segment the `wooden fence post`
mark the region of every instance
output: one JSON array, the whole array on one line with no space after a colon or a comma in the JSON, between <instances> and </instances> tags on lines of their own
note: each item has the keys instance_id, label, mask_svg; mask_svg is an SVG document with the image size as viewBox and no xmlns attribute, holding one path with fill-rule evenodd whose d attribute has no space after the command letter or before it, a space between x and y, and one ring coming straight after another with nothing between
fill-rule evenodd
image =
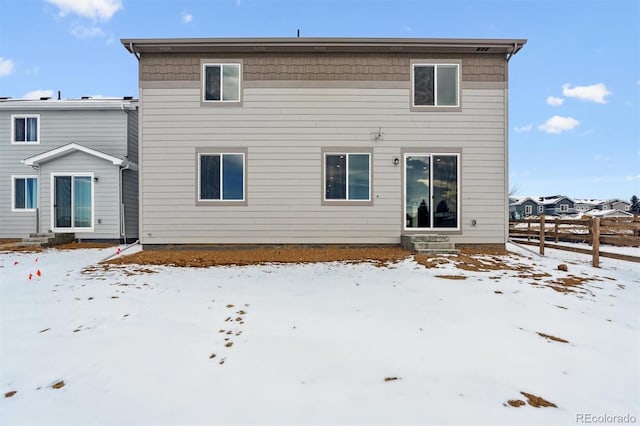
<instances>
[{"instance_id":1,"label":"wooden fence post","mask_svg":"<svg viewBox=\"0 0 640 426\"><path fill-rule=\"evenodd\" d=\"M530 218L527 224L527 241L529 242L531 239L531 220Z\"/></svg>"},{"instance_id":2,"label":"wooden fence post","mask_svg":"<svg viewBox=\"0 0 640 426\"><path fill-rule=\"evenodd\" d=\"M592 220L592 227L593 231L592 240L592 267L599 267L599 246L600 240L599 242L600 236L600 218L594 217Z\"/></svg>"},{"instance_id":3,"label":"wooden fence post","mask_svg":"<svg viewBox=\"0 0 640 426\"><path fill-rule=\"evenodd\" d=\"M540 228L539 241L539 245L540 255L544 255L544 251L545 231L545 218L544 214L540 216Z\"/></svg>"},{"instance_id":4,"label":"wooden fence post","mask_svg":"<svg viewBox=\"0 0 640 426\"><path fill-rule=\"evenodd\" d=\"M557 243L559 242L559 238L558 234L559 230L559 223L558 225L559 218L556 217L555 220L554 232L555 236L555 243Z\"/></svg>"}]
</instances>

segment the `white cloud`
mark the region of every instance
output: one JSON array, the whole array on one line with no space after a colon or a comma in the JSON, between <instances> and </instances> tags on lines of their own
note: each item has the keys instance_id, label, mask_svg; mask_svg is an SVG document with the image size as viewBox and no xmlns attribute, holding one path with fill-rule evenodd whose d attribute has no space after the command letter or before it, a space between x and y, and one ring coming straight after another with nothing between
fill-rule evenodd
<instances>
[{"instance_id":1,"label":"white cloud","mask_svg":"<svg viewBox=\"0 0 640 426\"><path fill-rule=\"evenodd\" d=\"M100 37L106 36L104 32L101 28L94 26L88 27L78 24L73 24L71 28L71 32L73 36L80 39Z\"/></svg>"},{"instance_id":2,"label":"white cloud","mask_svg":"<svg viewBox=\"0 0 640 426\"><path fill-rule=\"evenodd\" d=\"M530 124L527 125L514 128L514 131L519 133L522 132L528 132L532 130L533 126Z\"/></svg>"},{"instance_id":3,"label":"white cloud","mask_svg":"<svg viewBox=\"0 0 640 426\"><path fill-rule=\"evenodd\" d=\"M192 22L193 18L193 15L188 13L183 13L181 16L181 18L182 22L186 24Z\"/></svg>"},{"instance_id":4,"label":"white cloud","mask_svg":"<svg viewBox=\"0 0 640 426\"><path fill-rule=\"evenodd\" d=\"M640 180L640 175L631 175L633 176L628 176L627 175L626 180L631 181Z\"/></svg>"},{"instance_id":5,"label":"white cloud","mask_svg":"<svg viewBox=\"0 0 640 426\"><path fill-rule=\"evenodd\" d=\"M538 126L538 129L546 133L553 134L559 134L573 129L577 127L581 122L571 117L564 117L556 115L549 119L544 123Z\"/></svg>"},{"instance_id":6,"label":"white cloud","mask_svg":"<svg viewBox=\"0 0 640 426\"><path fill-rule=\"evenodd\" d=\"M564 102L564 98L561 98L552 96L548 96L546 102L548 105L555 106L559 106L563 104Z\"/></svg>"},{"instance_id":7,"label":"white cloud","mask_svg":"<svg viewBox=\"0 0 640 426\"><path fill-rule=\"evenodd\" d=\"M59 16L65 16L69 14L75 14L79 16L96 20L109 21L115 13L122 9L122 0L46 0L47 2L59 7Z\"/></svg>"},{"instance_id":8,"label":"white cloud","mask_svg":"<svg viewBox=\"0 0 640 426\"><path fill-rule=\"evenodd\" d=\"M42 97L52 97L53 95L53 90L35 90L25 94L22 98L23 99L39 99Z\"/></svg>"},{"instance_id":9,"label":"white cloud","mask_svg":"<svg viewBox=\"0 0 640 426\"><path fill-rule=\"evenodd\" d=\"M563 95L567 97L574 97L584 101L590 101L603 104L607 102L606 97L612 94L603 83L600 83L588 86L576 86L571 89L571 85L567 83L562 86L563 90Z\"/></svg>"},{"instance_id":10,"label":"white cloud","mask_svg":"<svg viewBox=\"0 0 640 426\"><path fill-rule=\"evenodd\" d=\"M6 76L11 74L15 71L15 67L14 62L10 59L6 59L2 57L0 57L0 77Z\"/></svg>"}]
</instances>

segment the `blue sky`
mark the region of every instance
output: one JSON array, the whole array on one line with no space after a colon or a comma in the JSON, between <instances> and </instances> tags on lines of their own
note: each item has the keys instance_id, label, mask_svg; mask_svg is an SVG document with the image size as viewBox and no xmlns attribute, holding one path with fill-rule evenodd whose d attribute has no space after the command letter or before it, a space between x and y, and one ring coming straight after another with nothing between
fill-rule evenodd
<instances>
[{"instance_id":1,"label":"blue sky","mask_svg":"<svg viewBox=\"0 0 640 426\"><path fill-rule=\"evenodd\" d=\"M294 37L299 27L302 37L382 37L527 38L530 42L510 61L510 186L518 196L563 194L576 198L629 198L640 191L640 0L596 0L505 1L357 0L328 1L296 0L0 0L0 95L16 98L55 95L61 90L63 98L137 95L137 61L119 43L120 38L183 37Z\"/></svg>"}]
</instances>

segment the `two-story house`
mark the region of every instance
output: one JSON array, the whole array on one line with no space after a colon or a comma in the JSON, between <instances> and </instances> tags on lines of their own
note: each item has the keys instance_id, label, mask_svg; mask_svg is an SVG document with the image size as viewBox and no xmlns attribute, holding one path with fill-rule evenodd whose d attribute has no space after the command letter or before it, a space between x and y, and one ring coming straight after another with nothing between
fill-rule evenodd
<instances>
[{"instance_id":1,"label":"two-story house","mask_svg":"<svg viewBox=\"0 0 640 426\"><path fill-rule=\"evenodd\" d=\"M511 197L509 200L509 215L510 219L520 219L525 217L532 216L540 215L544 213L544 205L535 199L531 197Z\"/></svg>"},{"instance_id":2,"label":"two-story house","mask_svg":"<svg viewBox=\"0 0 640 426\"><path fill-rule=\"evenodd\" d=\"M538 201L543 205L544 209L544 214L554 216L576 214L575 204L574 200L566 196L562 195L554 195L552 196L539 197Z\"/></svg>"},{"instance_id":3,"label":"two-story house","mask_svg":"<svg viewBox=\"0 0 640 426\"><path fill-rule=\"evenodd\" d=\"M169 244L235 243L352 243L399 244L402 235L444 234L457 244L505 244L508 237L508 63L527 40L435 39L298 38L208 39L123 39L121 44L139 60L140 134L140 240L146 246Z\"/></svg>"},{"instance_id":4,"label":"two-story house","mask_svg":"<svg viewBox=\"0 0 640 426\"><path fill-rule=\"evenodd\" d=\"M73 233L77 239L92 240L121 240L138 238L138 174L137 170L138 102L130 98L61 100L44 98L39 100L0 100L0 238L21 238L35 232Z\"/></svg>"}]
</instances>

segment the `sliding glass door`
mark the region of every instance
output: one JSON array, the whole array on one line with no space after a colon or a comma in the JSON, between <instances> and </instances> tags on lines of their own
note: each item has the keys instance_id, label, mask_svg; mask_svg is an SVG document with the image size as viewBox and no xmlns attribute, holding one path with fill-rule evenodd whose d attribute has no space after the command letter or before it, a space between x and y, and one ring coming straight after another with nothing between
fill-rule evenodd
<instances>
[{"instance_id":1,"label":"sliding glass door","mask_svg":"<svg viewBox=\"0 0 640 426\"><path fill-rule=\"evenodd\" d=\"M459 229L459 154L421 154L405 154L404 160L405 186L405 196L404 217L405 229L423 229L427 230L448 229Z\"/></svg>"},{"instance_id":2,"label":"sliding glass door","mask_svg":"<svg viewBox=\"0 0 640 426\"><path fill-rule=\"evenodd\" d=\"M91 231L93 227L93 177L89 175L52 175L53 185L53 219L54 229L63 230L80 230Z\"/></svg>"}]
</instances>

